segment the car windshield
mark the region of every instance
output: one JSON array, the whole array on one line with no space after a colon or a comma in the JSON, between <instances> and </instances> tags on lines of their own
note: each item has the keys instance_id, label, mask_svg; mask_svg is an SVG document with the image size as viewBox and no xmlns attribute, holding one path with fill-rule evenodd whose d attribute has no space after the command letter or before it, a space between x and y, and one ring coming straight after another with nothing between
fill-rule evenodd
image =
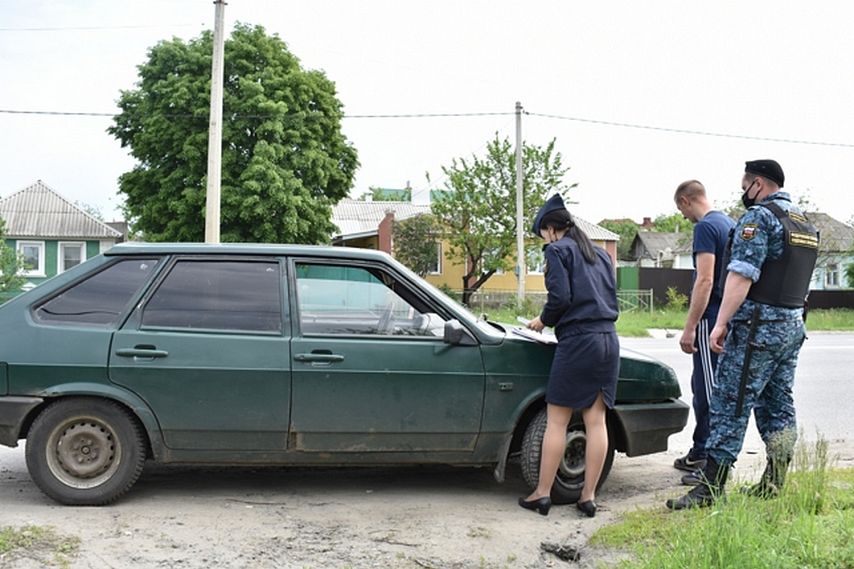
<instances>
[{"instance_id":1,"label":"car windshield","mask_svg":"<svg viewBox=\"0 0 854 569\"><path fill-rule=\"evenodd\" d=\"M486 319L485 315L477 316L470 309L427 281L418 276L406 267L401 264L400 266L413 278L417 279L423 287L429 289L434 296L440 298L444 304L452 306L457 312L462 314L469 323L477 325L480 329L489 334L494 335L498 334L502 335L506 335L506 329L499 325Z\"/></svg>"}]
</instances>

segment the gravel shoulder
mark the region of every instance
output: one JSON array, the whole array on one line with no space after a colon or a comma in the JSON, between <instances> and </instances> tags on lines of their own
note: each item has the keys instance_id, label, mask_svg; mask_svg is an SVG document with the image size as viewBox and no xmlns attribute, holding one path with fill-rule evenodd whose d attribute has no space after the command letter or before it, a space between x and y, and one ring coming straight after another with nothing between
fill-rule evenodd
<instances>
[{"instance_id":1,"label":"gravel shoulder","mask_svg":"<svg viewBox=\"0 0 854 569\"><path fill-rule=\"evenodd\" d=\"M70 567L179 567L183 568L230 567L343 568L347 567L456 568L526 568L569 565L540 547L545 541L580 549L581 557L574 567L594 567L621 559L619 553L586 547L587 538L600 526L617 520L622 512L640 507L660 507L664 499L682 492L678 473L671 465L678 452L635 458L617 455L612 473L599 494L600 514L594 519L581 518L573 506L554 507L547 518L519 509L515 502L527 490L515 467L505 484L497 484L487 469L440 467L364 469L323 469L163 467L149 464L134 489L115 505L101 508L63 507L52 502L33 485L26 472L22 449L4 449L0 450L0 526L51 525L58 533L80 538L80 552L70 560ZM763 457L752 451L740 458L736 478L749 478L758 475ZM838 465L854 467L854 445L836 440L830 444ZM42 567L42 563L33 558L0 561L0 567Z\"/></svg>"}]
</instances>

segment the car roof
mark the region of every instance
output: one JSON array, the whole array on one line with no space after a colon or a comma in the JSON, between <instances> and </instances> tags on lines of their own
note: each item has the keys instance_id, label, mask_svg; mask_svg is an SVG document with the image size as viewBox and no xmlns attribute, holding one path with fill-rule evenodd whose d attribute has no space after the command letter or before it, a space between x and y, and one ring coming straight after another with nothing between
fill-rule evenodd
<instances>
[{"instance_id":1,"label":"car roof","mask_svg":"<svg viewBox=\"0 0 854 569\"><path fill-rule=\"evenodd\" d=\"M178 254L221 255L264 255L285 256L292 255L371 260L387 260L392 257L383 252L367 249L330 246L284 244L235 243L214 244L200 243L153 243L130 242L117 244L103 253L107 256L129 255Z\"/></svg>"}]
</instances>

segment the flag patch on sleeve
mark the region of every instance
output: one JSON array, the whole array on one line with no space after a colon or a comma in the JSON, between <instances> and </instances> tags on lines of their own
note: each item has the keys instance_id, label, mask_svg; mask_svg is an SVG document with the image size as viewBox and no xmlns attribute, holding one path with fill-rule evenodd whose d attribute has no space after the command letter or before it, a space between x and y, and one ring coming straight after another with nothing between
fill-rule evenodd
<instances>
[{"instance_id":1,"label":"flag patch on sleeve","mask_svg":"<svg viewBox=\"0 0 854 569\"><path fill-rule=\"evenodd\" d=\"M743 226L741 233L741 238L744 240L752 240L755 236L757 232L757 225L753 224L747 224Z\"/></svg>"}]
</instances>

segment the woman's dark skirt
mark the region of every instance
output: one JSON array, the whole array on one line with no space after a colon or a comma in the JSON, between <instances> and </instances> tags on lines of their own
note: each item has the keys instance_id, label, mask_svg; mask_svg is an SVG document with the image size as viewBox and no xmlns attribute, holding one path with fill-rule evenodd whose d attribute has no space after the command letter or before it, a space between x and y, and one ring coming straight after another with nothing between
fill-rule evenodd
<instances>
[{"instance_id":1,"label":"woman's dark skirt","mask_svg":"<svg viewBox=\"0 0 854 569\"><path fill-rule=\"evenodd\" d=\"M612 408L615 401L617 380L619 369L619 341L615 331L608 332L593 332L561 335L555 352L546 394L546 403L577 409L590 408L601 391L607 408Z\"/></svg>"}]
</instances>

